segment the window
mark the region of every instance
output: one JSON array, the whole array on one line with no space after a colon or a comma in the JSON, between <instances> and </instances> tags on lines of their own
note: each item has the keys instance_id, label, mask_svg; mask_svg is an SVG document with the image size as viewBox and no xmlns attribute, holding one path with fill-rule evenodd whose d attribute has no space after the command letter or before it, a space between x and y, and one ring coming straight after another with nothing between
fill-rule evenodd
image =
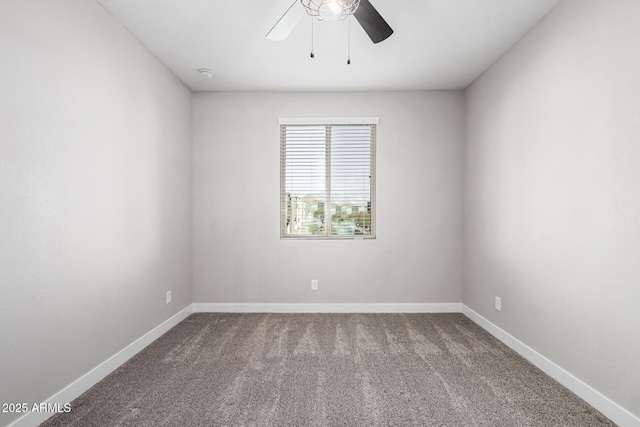
<instances>
[{"instance_id":1,"label":"window","mask_svg":"<svg viewBox=\"0 0 640 427\"><path fill-rule=\"evenodd\" d=\"M353 119L280 119L281 155L281 238L375 238L375 151L377 118Z\"/></svg>"}]
</instances>

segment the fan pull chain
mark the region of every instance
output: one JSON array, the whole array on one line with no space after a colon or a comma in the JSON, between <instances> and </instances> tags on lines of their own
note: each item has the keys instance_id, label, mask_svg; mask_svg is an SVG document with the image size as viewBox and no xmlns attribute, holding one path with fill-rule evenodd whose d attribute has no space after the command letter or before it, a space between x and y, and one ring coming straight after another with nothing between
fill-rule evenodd
<instances>
[{"instance_id":1,"label":"fan pull chain","mask_svg":"<svg viewBox=\"0 0 640 427\"><path fill-rule=\"evenodd\" d=\"M310 57L313 59L315 57L314 52L314 20L312 16L311 21L311 50Z\"/></svg>"},{"instance_id":2,"label":"fan pull chain","mask_svg":"<svg viewBox=\"0 0 640 427\"><path fill-rule=\"evenodd\" d=\"M350 35L351 19L351 15L349 15L348 22L348 56L347 65L349 65L351 64L350 55Z\"/></svg>"}]
</instances>

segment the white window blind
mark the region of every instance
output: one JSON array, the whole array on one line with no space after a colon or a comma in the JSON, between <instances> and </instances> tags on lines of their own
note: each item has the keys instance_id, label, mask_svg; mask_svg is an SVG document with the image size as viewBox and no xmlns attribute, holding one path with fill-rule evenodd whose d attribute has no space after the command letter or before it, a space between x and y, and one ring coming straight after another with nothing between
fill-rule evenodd
<instances>
[{"instance_id":1,"label":"white window blind","mask_svg":"<svg viewBox=\"0 0 640 427\"><path fill-rule=\"evenodd\" d=\"M375 158L376 124L281 124L281 238L375 238Z\"/></svg>"}]
</instances>

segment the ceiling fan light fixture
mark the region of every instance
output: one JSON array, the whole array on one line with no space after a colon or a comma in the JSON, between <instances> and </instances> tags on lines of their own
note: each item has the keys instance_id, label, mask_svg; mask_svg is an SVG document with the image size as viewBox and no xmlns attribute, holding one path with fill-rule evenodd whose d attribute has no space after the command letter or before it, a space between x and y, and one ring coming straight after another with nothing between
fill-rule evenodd
<instances>
[{"instance_id":1,"label":"ceiling fan light fixture","mask_svg":"<svg viewBox=\"0 0 640 427\"><path fill-rule=\"evenodd\" d=\"M317 17L320 20L329 20L327 21L343 20L354 13L359 6L360 0L300 0L308 14L313 17Z\"/></svg>"},{"instance_id":2,"label":"ceiling fan light fixture","mask_svg":"<svg viewBox=\"0 0 640 427\"><path fill-rule=\"evenodd\" d=\"M334 19L342 15L343 9L339 3L335 2L328 2L322 4L318 10L318 13L325 19L329 20Z\"/></svg>"}]
</instances>

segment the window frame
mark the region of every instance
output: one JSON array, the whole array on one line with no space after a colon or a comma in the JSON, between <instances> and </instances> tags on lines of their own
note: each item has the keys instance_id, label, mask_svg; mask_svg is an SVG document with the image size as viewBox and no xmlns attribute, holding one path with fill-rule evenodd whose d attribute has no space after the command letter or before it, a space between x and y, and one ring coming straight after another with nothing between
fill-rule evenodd
<instances>
[{"instance_id":1,"label":"window frame","mask_svg":"<svg viewBox=\"0 0 640 427\"><path fill-rule=\"evenodd\" d=\"M379 121L378 117L343 117L339 118L279 118L280 148L280 240L376 240L376 170L377 128ZM326 126L329 134L331 126L339 126L341 125L371 125L371 154L370 174L371 234L365 235L339 235L331 234L331 205L330 188L326 188L328 197L325 203L325 233L318 235L308 234L304 235L290 234L286 233L287 205L286 180L286 126ZM325 149L327 157L330 157L331 143L330 139L325 141ZM326 168L329 177L331 172L330 161ZM326 180L325 185L330 186L330 180ZM330 218L326 217L327 210Z\"/></svg>"}]
</instances>

